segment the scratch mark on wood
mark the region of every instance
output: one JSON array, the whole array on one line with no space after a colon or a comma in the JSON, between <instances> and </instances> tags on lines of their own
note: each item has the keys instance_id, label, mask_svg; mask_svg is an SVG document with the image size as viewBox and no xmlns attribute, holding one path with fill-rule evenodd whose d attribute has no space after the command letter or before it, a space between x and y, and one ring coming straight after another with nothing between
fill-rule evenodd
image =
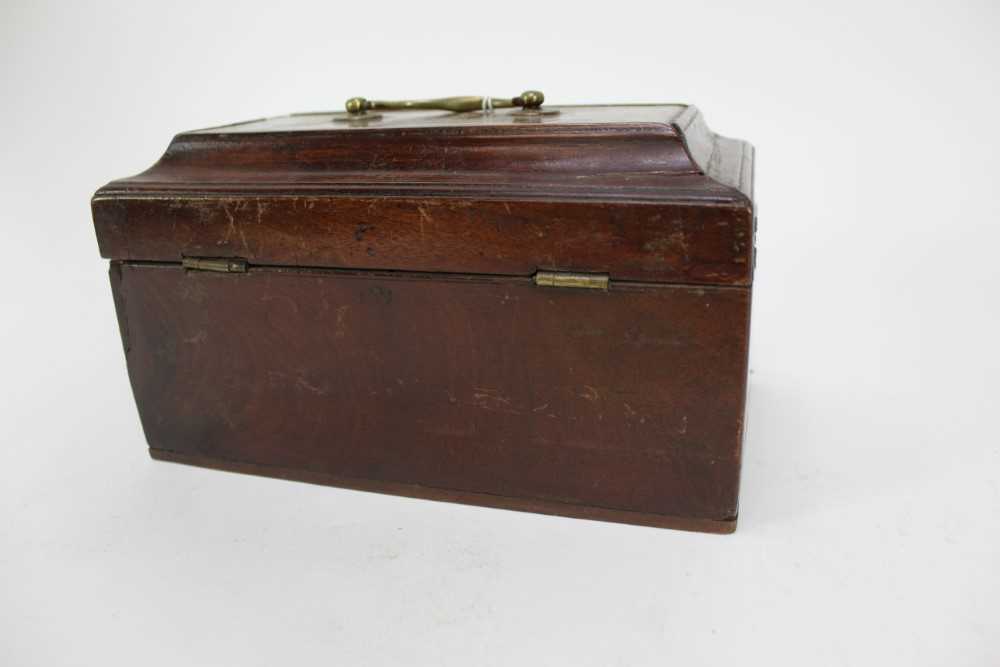
<instances>
[{"instance_id":1,"label":"scratch mark on wood","mask_svg":"<svg viewBox=\"0 0 1000 667\"><path fill-rule=\"evenodd\" d=\"M470 403L461 403L467 405L488 411L519 415L524 414L523 411L512 406L510 399L500 394L498 390L481 387L473 387L473 401Z\"/></svg>"},{"instance_id":2,"label":"scratch mark on wood","mask_svg":"<svg viewBox=\"0 0 1000 667\"><path fill-rule=\"evenodd\" d=\"M336 315L335 334L335 338L343 338L346 334L346 315L350 307L349 305L344 305L337 308Z\"/></svg>"},{"instance_id":3,"label":"scratch mark on wood","mask_svg":"<svg viewBox=\"0 0 1000 667\"><path fill-rule=\"evenodd\" d=\"M317 395L327 395L327 389L312 384L303 377L299 377L296 381L296 385L308 391Z\"/></svg>"},{"instance_id":4,"label":"scratch mark on wood","mask_svg":"<svg viewBox=\"0 0 1000 667\"><path fill-rule=\"evenodd\" d=\"M225 235L222 241L222 244L228 243L233 235L236 231L235 219L228 207L224 202L221 207L228 219L228 224Z\"/></svg>"},{"instance_id":5,"label":"scratch mark on wood","mask_svg":"<svg viewBox=\"0 0 1000 667\"><path fill-rule=\"evenodd\" d=\"M203 342L208 338L206 330L200 330L193 335L194 336L184 338L183 342L187 344L193 344L197 345Z\"/></svg>"},{"instance_id":6,"label":"scratch mark on wood","mask_svg":"<svg viewBox=\"0 0 1000 667\"><path fill-rule=\"evenodd\" d=\"M231 238L234 231L240 236L244 253L249 254L248 244L241 226L236 221L235 217L227 204L223 202L222 208L228 219L229 223L225 240L227 243Z\"/></svg>"}]
</instances>

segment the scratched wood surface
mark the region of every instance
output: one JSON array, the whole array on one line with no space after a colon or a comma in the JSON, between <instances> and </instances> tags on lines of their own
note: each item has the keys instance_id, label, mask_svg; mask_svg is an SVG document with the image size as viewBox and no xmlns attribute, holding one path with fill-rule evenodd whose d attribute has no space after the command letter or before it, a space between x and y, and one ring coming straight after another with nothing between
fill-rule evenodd
<instances>
[{"instance_id":1,"label":"scratched wood surface","mask_svg":"<svg viewBox=\"0 0 1000 667\"><path fill-rule=\"evenodd\" d=\"M112 280L132 383L149 445L159 457L229 466L244 464L282 476L289 471L321 476L318 481L366 488L366 482L382 482L381 491L422 488L429 497L477 502L488 496L512 499L501 506L657 524L628 517L630 513L688 520L677 525L705 530L728 530L736 516L746 371L749 292L745 289L616 284L607 292L538 287L526 279L372 272L253 269L244 276L185 271L174 265L113 263Z\"/></svg>"},{"instance_id":2,"label":"scratched wood surface","mask_svg":"<svg viewBox=\"0 0 1000 667\"><path fill-rule=\"evenodd\" d=\"M694 106L640 105L633 107L567 107L534 123L515 122L513 114L387 114L384 121L359 127L333 121L330 114L309 114L179 134L156 165L139 175L110 183L95 194L92 206L101 254L108 259L178 261L185 256L241 257L257 265L389 269L526 276L538 269L604 272L617 279L714 285L750 285L753 261L752 150L748 144L710 133Z\"/></svg>"},{"instance_id":3,"label":"scratched wood surface","mask_svg":"<svg viewBox=\"0 0 1000 667\"><path fill-rule=\"evenodd\" d=\"M711 133L696 108L683 105L559 107L557 113L524 120L514 114L385 113L381 120L345 124L329 113L295 115L178 134L151 169L100 188L91 201L100 253L112 261L112 281L132 384L150 451L157 458L379 491L570 515L719 532L731 530L736 518L754 259L753 150L748 143ZM608 274L612 286L608 292L536 287L529 278L538 270ZM185 272L179 264L184 257L243 258L251 266L248 274Z\"/></svg>"},{"instance_id":4,"label":"scratched wood surface","mask_svg":"<svg viewBox=\"0 0 1000 667\"><path fill-rule=\"evenodd\" d=\"M709 207L673 204L640 207L606 203L508 202L455 199L288 197L225 197L172 200L167 212L161 200L116 200L99 203L105 254L118 259L180 261L182 256L239 257L258 265L412 270L530 276L538 269L608 273L612 278L641 281L747 285L751 278L752 248L752 216L746 207Z\"/></svg>"}]
</instances>

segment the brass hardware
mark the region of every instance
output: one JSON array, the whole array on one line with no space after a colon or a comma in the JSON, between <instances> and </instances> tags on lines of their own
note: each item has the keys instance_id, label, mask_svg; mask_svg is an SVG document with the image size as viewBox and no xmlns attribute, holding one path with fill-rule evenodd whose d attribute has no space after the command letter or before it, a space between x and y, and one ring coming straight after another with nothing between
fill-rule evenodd
<instances>
[{"instance_id":1,"label":"brass hardware","mask_svg":"<svg viewBox=\"0 0 1000 667\"><path fill-rule=\"evenodd\" d=\"M481 111L489 111L495 108L521 107L522 112L540 112L544 99L544 94L539 91L526 91L519 96L512 98L494 98L478 96L460 96L434 99L389 101L381 100L371 100L361 97L350 98L345 105L348 116L346 120L362 118L370 111L427 110L442 110L456 112Z\"/></svg>"},{"instance_id":2,"label":"brass hardware","mask_svg":"<svg viewBox=\"0 0 1000 667\"><path fill-rule=\"evenodd\" d=\"M538 271L534 276L534 283L539 286L598 289L607 290L609 286L609 277L604 274L589 274L542 271Z\"/></svg>"},{"instance_id":3,"label":"brass hardware","mask_svg":"<svg viewBox=\"0 0 1000 667\"><path fill-rule=\"evenodd\" d=\"M245 273L247 270L247 260L236 258L206 258L184 257L182 260L182 267L186 269L193 270L232 273Z\"/></svg>"}]
</instances>

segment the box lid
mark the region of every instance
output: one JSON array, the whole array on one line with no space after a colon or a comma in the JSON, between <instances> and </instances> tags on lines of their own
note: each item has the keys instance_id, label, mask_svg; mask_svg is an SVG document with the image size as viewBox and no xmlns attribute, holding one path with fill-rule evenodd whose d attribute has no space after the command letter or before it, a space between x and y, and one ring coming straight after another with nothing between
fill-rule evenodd
<instances>
[{"instance_id":1,"label":"box lid","mask_svg":"<svg viewBox=\"0 0 1000 667\"><path fill-rule=\"evenodd\" d=\"M102 256L112 259L179 262L185 257L241 258L259 265L530 275L539 270L605 273L618 280L730 285L750 285L753 260L752 148L748 143L712 134L695 107L682 105L545 106L546 113L528 114L512 109L467 113L397 111L343 123L344 113L307 113L177 134L160 160L144 173L105 185L92 198L94 220Z\"/></svg>"}]
</instances>

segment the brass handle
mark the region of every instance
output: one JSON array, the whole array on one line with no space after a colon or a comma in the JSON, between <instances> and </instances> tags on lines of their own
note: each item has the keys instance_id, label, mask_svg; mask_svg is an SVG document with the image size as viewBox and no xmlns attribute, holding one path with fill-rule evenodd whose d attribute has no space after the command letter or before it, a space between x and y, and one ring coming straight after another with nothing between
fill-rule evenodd
<instances>
[{"instance_id":1,"label":"brass handle","mask_svg":"<svg viewBox=\"0 0 1000 667\"><path fill-rule=\"evenodd\" d=\"M487 111L493 108L521 107L526 110L538 110L544 102L544 94L539 91L526 91L519 96L512 98L494 98L478 96L462 96L421 100L407 100L395 101L371 100L361 97L350 98L345 105L346 111L353 116L362 116L369 111L412 110L443 110L455 112L463 112L479 110Z\"/></svg>"}]
</instances>

